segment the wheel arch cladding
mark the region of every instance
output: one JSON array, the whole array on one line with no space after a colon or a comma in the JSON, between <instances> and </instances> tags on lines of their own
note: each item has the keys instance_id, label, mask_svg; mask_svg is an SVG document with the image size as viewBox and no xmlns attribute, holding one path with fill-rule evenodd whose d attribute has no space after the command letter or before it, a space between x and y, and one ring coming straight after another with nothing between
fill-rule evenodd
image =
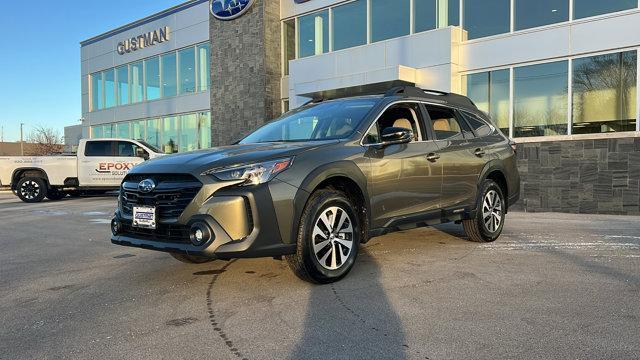
<instances>
[{"instance_id":1,"label":"wheel arch cladding","mask_svg":"<svg viewBox=\"0 0 640 360\"><path fill-rule=\"evenodd\" d=\"M34 167L27 168L21 168L14 170L12 177L12 186L14 189L20 179L26 177L37 177L43 179L45 183L45 185L49 186L49 182L48 177L46 173L43 169Z\"/></svg>"},{"instance_id":2,"label":"wheel arch cladding","mask_svg":"<svg viewBox=\"0 0 640 360\"><path fill-rule=\"evenodd\" d=\"M509 188L506 176L505 177L504 169L498 161L494 161L487 164L483 170L478 186L480 187L484 180L491 180L497 183L501 189L503 193L504 198L507 203L507 208L511 205L508 204L509 192Z\"/></svg>"},{"instance_id":3,"label":"wheel arch cladding","mask_svg":"<svg viewBox=\"0 0 640 360\"><path fill-rule=\"evenodd\" d=\"M331 188L339 190L345 193L353 202L356 207L360 222L362 243L368 241L368 230L370 222L370 203L367 188L367 181L365 176L362 172L355 164L345 161L341 161L335 163L325 164L311 172L304 180L296 196L295 203L296 210L293 225L291 231L292 239L296 238L300 221L300 217L312 193L320 189L327 188Z\"/></svg>"}]
</instances>

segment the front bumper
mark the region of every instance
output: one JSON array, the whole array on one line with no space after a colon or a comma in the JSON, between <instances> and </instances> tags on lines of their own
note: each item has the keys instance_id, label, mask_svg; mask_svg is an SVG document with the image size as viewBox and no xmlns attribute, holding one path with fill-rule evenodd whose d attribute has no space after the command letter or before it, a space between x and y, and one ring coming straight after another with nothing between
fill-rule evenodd
<instances>
[{"instance_id":1,"label":"front bumper","mask_svg":"<svg viewBox=\"0 0 640 360\"><path fill-rule=\"evenodd\" d=\"M295 244L283 244L269 185L265 184L253 187L220 187L219 183L212 186L205 185L177 220L163 221L160 217L157 231L150 231L131 228L131 217L126 216L118 209L113 219L121 224L121 231L111 237L111 242L118 245L135 247L167 252L172 252L217 259L272 257L295 253L296 248ZM211 239L201 245L194 245L189 238L189 230L194 223L206 224L212 233Z\"/></svg>"}]
</instances>

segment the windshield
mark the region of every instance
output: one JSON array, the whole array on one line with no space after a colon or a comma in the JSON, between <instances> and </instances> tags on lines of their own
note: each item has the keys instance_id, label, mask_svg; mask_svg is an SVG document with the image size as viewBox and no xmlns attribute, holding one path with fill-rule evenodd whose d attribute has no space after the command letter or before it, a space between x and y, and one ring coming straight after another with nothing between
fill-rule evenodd
<instances>
[{"instance_id":1,"label":"windshield","mask_svg":"<svg viewBox=\"0 0 640 360\"><path fill-rule=\"evenodd\" d=\"M161 153L163 152L154 146L142 140L135 140L137 141L142 145L146 147L150 150L155 153Z\"/></svg>"},{"instance_id":2,"label":"windshield","mask_svg":"<svg viewBox=\"0 0 640 360\"><path fill-rule=\"evenodd\" d=\"M377 102L377 99L371 98L367 99L349 99L326 102L306 106L288 113L260 128L240 141L240 144L244 144L268 142L295 142L343 139L351 136L360 123Z\"/></svg>"}]
</instances>

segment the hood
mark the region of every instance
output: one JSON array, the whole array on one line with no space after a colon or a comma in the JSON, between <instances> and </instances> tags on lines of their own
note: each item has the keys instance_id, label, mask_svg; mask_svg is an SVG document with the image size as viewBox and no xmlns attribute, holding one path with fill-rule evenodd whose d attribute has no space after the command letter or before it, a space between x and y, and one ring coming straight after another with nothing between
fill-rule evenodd
<instances>
[{"instance_id":1,"label":"hood","mask_svg":"<svg viewBox=\"0 0 640 360\"><path fill-rule=\"evenodd\" d=\"M132 169L131 174L140 173L186 173L199 174L210 169L253 163L287 157L294 156L303 152L337 143L337 140L325 141L300 142L292 143L265 143L233 145L158 157L145 162Z\"/></svg>"}]
</instances>

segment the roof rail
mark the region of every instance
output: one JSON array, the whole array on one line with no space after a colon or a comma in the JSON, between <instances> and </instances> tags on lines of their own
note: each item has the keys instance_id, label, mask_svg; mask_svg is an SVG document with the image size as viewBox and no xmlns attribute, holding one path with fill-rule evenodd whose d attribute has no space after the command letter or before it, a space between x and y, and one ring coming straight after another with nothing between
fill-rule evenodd
<instances>
[{"instance_id":1,"label":"roof rail","mask_svg":"<svg viewBox=\"0 0 640 360\"><path fill-rule=\"evenodd\" d=\"M385 97L391 96L402 95L423 98L436 99L464 107L470 107L473 109L477 109L476 105L468 98L458 94L446 92L438 90L426 89L422 89L412 86L399 86L391 89L385 93Z\"/></svg>"}]
</instances>

